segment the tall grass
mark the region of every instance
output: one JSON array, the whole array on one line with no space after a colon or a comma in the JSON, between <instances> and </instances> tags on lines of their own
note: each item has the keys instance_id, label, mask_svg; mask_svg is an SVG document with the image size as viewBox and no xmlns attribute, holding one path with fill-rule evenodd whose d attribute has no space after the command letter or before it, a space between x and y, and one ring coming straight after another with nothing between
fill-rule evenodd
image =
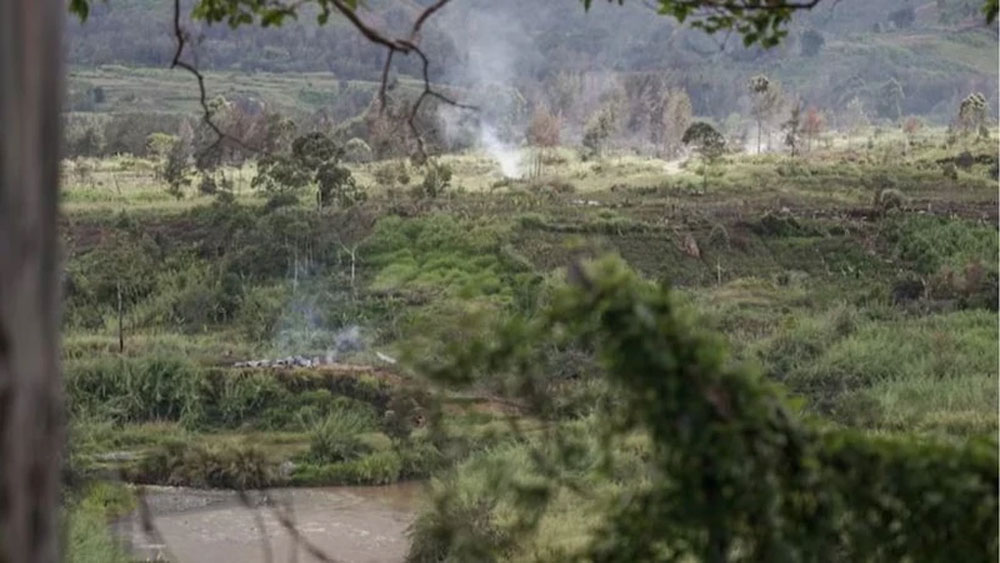
<instances>
[{"instance_id":1,"label":"tall grass","mask_svg":"<svg viewBox=\"0 0 1000 563\"><path fill-rule=\"evenodd\" d=\"M70 499L65 509L65 519L67 531L66 559L67 563L128 563L132 560L114 539L108 524L111 518L124 514L134 506L134 499L124 488L104 483L94 483L83 489L79 494L79 498Z\"/></svg>"},{"instance_id":2,"label":"tall grass","mask_svg":"<svg viewBox=\"0 0 1000 563\"><path fill-rule=\"evenodd\" d=\"M118 422L136 422L156 420L178 420L192 416L199 407L198 401L199 369L191 362L183 358L159 356L140 358L118 358L108 357L69 363L66 368L66 386L71 411L79 413L98 413Z\"/></svg>"},{"instance_id":3,"label":"tall grass","mask_svg":"<svg viewBox=\"0 0 1000 563\"><path fill-rule=\"evenodd\" d=\"M900 431L917 430L959 435L995 432L997 427L997 346L998 332L995 314L985 310L962 311L919 318L867 319L841 311L823 316L804 318L759 345L758 350L768 372L808 398L815 408L841 422L869 428Z\"/></svg>"}]
</instances>

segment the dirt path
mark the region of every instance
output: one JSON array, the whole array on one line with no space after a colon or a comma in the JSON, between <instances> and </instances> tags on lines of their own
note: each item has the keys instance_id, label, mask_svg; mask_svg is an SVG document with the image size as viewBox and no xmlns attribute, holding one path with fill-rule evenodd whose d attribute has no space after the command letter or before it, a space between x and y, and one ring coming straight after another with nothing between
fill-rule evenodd
<instances>
[{"instance_id":1,"label":"dirt path","mask_svg":"<svg viewBox=\"0 0 1000 563\"><path fill-rule=\"evenodd\" d=\"M268 491L267 498L257 494L242 499L233 491L204 491L180 488L155 487L147 489L145 498L156 532L145 533L138 512L115 525L117 534L134 556L149 561L167 560L188 563L220 563L224 562L263 563L332 561L358 563L397 563L403 561L409 545L406 531L414 516L422 489L420 484L410 483L381 487L347 487L304 489L280 489ZM301 540L297 542L282 523L282 514L287 514ZM324 554L319 557L312 549Z\"/></svg>"}]
</instances>

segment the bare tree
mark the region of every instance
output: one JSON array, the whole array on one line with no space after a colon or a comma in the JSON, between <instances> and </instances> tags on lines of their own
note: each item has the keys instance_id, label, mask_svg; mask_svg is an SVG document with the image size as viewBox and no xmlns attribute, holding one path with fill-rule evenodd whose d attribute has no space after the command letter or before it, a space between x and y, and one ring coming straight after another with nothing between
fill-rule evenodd
<instances>
[{"instance_id":1,"label":"bare tree","mask_svg":"<svg viewBox=\"0 0 1000 563\"><path fill-rule=\"evenodd\" d=\"M65 7L63 0L5 0L0 3L0 122L4 125L0 137L0 561L15 563L54 562L60 558L57 525L60 457L63 443L63 401L58 359L58 294L56 217L59 181L60 111L62 92L62 25Z\"/></svg>"},{"instance_id":2,"label":"bare tree","mask_svg":"<svg viewBox=\"0 0 1000 563\"><path fill-rule=\"evenodd\" d=\"M541 176L545 154L548 149L558 146L560 140L561 124L559 118L553 114L545 107L540 105L536 108L527 132L527 138L530 144L536 148L531 175L537 177Z\"/></svg>"},{"instance_id":3,"label":"bare tree","mask_svg":"<svg viewBox=\"0 0 1000 563\"><path fill-rule=\"evenodd\" d=\"M674 158L682 144L681 140L685 132L692 122L693 108L687 92L682 88L669 90L666 96L661 117L662 127L662 145L665 149L666 155L670 158Z\"/></svg>"},{"instance_id":4,"label":"bare tree","mask_svg":"<svg viewBox=\"0 0 1000 563\"><path fill-rule=\"evenodd\" d=\"M757 154L761 153L761 136L763 125L772 121L780 111L783 100L782 90L780 84L763 75L755 75L747 83L751 98L751 113L757 124Z\"/></svg>"}]
</instances>

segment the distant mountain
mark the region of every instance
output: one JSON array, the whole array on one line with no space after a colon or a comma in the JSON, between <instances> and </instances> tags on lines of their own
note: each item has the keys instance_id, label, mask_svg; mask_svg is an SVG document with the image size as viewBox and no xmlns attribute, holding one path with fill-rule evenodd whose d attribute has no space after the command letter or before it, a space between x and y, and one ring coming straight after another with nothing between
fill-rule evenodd
<instances>
[{"instance_id":1,"label":"distant mountain","mask_svg":"<svg viewBox=\"0 0 1000 563\"><path fill-rule=\"evenodd\" d=\"M745 48L734 38L706 35L659 16L642 0L628 0L624 6L596 1L590 13L584 13L579 0L454 0L425 30L420 42L433 61L433 80L463 86L476 86L492 80L527 92L542 91L558 73L585 73L610 79L615 75L642 73L659 75L661 82L687 88L697 114L722 118L745 109L745 81L750 75L763 72L783 82L787 90L810 104L836 112L856 96L876 115L883 86L892 78L902 86L901 113L924 115L938 121L947 121L967 93L982 90L997 108L998 29L984 26L977 0L940 0L920 5L916 0L823 0L813 11L796 16L786 41L776 49ZM267 29L187 24L197 41L191 56L201 68L227 71L310 72L330 73L338 80L378 80L385 53L368 43L342 21L319 28L312 17L304 13L297 22ZM114 0L96 4L87 23L70 23L67 40L70 63L78 68L113 64L142 67L167 67L174 51L170 20L172 3L161 0ZM422 6L415 0L372 0L364 10L364 18L380 28L402 32ZM399 59L394 72L412 77L419 72L416 59Z\"/></svg>"}]
</instances>

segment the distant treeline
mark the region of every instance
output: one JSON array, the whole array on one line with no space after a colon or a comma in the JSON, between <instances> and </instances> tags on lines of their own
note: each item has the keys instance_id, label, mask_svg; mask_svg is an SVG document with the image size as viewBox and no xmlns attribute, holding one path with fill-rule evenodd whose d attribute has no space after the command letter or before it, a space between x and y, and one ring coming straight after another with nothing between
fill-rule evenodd
<instances>
[{"instance_id":1,"label":"distant treeline","mask_svg":"<svg viewBox=\"0 0 1000 563\"><path fill-rule=\"evenodd\" d=\"M983 28L977 11L966 0L943 0L919 10L888 0L822 5L796 22L783 45L772 49L750 48L678 26L665 18L654 17L640 1L620 6L597 3L587 15L577 2L550 2L469 0L452 4L424 28L421 45L432 58L431 79L464 88L482 85L484 73L522 92L547 91L559 76L567 74L605 83L609 76L651 75L668 86L687 90L695 114L723 119L747 105L744 81L760 71L780 79L808 104L838 112L857 96L875 112L879 91L890 78L898 82L904 95L900 102L901 114L930 116L945 122L958 102L972 91L988 92L990 105L996 108L997 48L996 31ZM195 38L192 59L202 68L278 72L328 71L345 80L379 80L385 53L357 36L354 30L335 22L319 28L308 15L278 28L267 28L188 25ZM118 0L96 4L86 24L71 23L68 44L70 63L78 65L117 64L166 67L175 47L170 24L170 3ZM414 17L415 6L382 0L370 2L363 15L380 29L403 30ZM485 29L505 29L508 37L487 43L489 52L470 52L465 21ZM397 56L393 72L414 77L419 74L418 60Z\"/></svg>"}]
</instances>

